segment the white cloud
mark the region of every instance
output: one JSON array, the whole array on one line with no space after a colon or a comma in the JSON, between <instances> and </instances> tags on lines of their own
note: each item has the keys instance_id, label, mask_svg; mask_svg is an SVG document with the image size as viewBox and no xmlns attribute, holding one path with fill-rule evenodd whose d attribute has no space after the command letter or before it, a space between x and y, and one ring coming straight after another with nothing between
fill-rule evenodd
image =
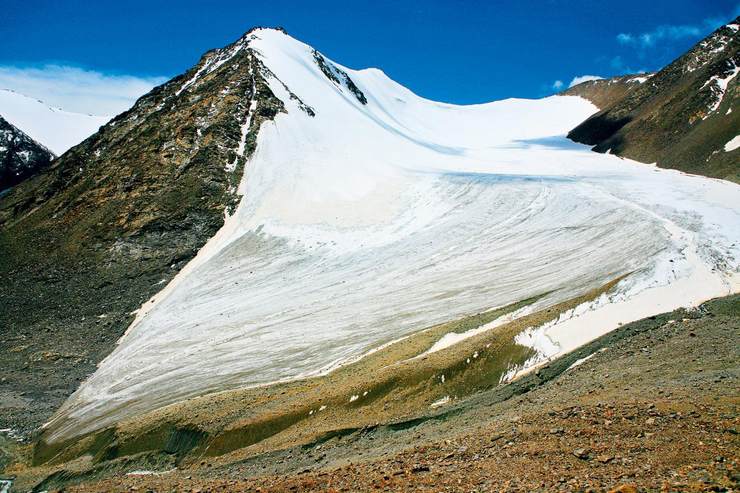
<instances>
[{"instance_id":1,"label":"white cloud","mask_svg":"<svg viewBox=\"0 0 740 493\"><path fill-rule=\"evenodd\" d=\"M572 87L581 83L589 81L605 79L603 77L595 75L583 75L581 76L577 76L573 78L568 87Z\"/></svg>"},{"instance_id":2,"label":"white cloud","mask_svg":"<svg viewBox=\"0 0 740 493\"><path fill-rule=\"evenodd\" d=\"M626 33L619 33L616 38L620 44L637 46L643 48L650 47L661 41L666 40L672 41L686 38L699 37L705 32L705 28L689 25L662 25L651 31L638 34Z\"/></svg>"},{"instance_id":3,"label":"white cloud","mask_svg":"<svg viewBox=\"0 0 740 493\"><path fill-rule=\"evenodd\" d=\"M661 42L675 41L686 38L699 38L708 34L717 28L739 15L740 15L740 3L735 8L732 15L705 18L701 21L691 25L662 25L657 27L651 31L635 34L631 33L620 33L615 37L619 44L645 49L650 48Z\"/></svg>"},{"instance_id":4,"label":"white cloud","mask_svg":"<svg viewBox=\"0 0 740 493\"><path fill-rule=\"evenodd\" d=\"M624 44L629 44L633 42L634 38L632 34L624 33L619 33L616 38L619 43Z\"/></svg>"},{"instance_id":5,"label":"white cloud","mask_svg":"<svg viewBox=\"0 0 740 493\"><path fill-rule=\"evenodd\" d=\"M167 79L163 77L141 77L126 75L111 75L71 66L53 65L46 65L37 67L0 66L0 89L11 89L19 93L39 99L52 106L61 108L68 111L97 115L116 115L131 107L136 99Z\"/></svg>"},{"instance_id":6,"label":"white cloud","mask_svg":"<svg viewBox=\"0 0 740 493\"><path fill-rule=\"evenodd\" d=\"M555 90L561 90L564 86L564 85L563 81L559 80L557 80L552 84L552 88Z\"/></svg>"}]
</instances>

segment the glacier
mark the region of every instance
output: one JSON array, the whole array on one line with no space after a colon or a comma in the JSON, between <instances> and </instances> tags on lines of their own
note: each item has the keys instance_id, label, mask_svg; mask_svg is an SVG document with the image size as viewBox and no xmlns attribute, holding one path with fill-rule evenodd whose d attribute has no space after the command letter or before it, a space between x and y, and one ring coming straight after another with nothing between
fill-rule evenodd
<instances>
[{"instance_id":1,"label":"glacier","mask_svg":"<svg viewBox=\"0 0 740 493\"><path fill-rule=\"evenodd\" d=\"M574 348L625 322L737 291L740 244L740 187L735 184L686 174L591 151L563 136L598 109L580 97L555 96L537 100L512 99L464 107L422 99L376 69L353 70L326 59L332 66L346 72L367 100L365 105L347 86L329 79L316 63L313 49L278 30L262 29L251 32L244 41L271 71L270 86L287 110L263 125L239 186L241 202L219 232L163 290L143 305L120 343L47 424L50 440L66 439L193 396L321 374L387 343L438 323L542 294L532 311L572 298L625 275L613 292L545 327L528 331L528 342L537 348L548 337L549 357ZM304 112L302 102L314 109L315 117Z\"/></svg>"}]
</instances>

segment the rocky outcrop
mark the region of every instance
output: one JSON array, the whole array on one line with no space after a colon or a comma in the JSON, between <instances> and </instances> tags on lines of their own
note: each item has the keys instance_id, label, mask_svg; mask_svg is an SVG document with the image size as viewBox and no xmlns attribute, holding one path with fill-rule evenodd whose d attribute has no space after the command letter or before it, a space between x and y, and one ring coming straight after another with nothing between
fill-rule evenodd
<instances>
[{"instance_id":1,"label":"rocky outcrop","mask_svg":"<svg viewBox=\"0 0 740 493\"><path fill-rule=\"evenodd\" d=\"M320 68L323 74L336 85L340 87L344 86L350 91L361 104L366 105L367 103L367 99L363 92L360 90L346 72L325 59L318 51L313 50L313 56L315 61Z\"/></svg>"},{"instance_id":2,"label":"rocky outcrop","mask_svg":"<svg viewBox=\"0 0 740 493\"><path fill-rule=\"evenodd\" d=\"M740 71L740 18L717 30L686 53L642 84L629 91L575 128L568 135L572 140L593 146L597 152L609 152L634 159L688 172L740 182L738 162L740 156L737 150L727 150L726 144L735 137L740 126L740 114L737 104L740 93L737 76Z\"/></svg>"},{"instance_id":3,"label":"rocky outcrop","mask_svg":"<svg viewBox=\"0 0 740 493\"><path fill-rule=\"evenodd\" d=\"M55 157L53 153L35 141L19 129L8 122L0 116L0 192L16 185L27 178L36 174L48 166Z\"/></svg>"}]
</instances>

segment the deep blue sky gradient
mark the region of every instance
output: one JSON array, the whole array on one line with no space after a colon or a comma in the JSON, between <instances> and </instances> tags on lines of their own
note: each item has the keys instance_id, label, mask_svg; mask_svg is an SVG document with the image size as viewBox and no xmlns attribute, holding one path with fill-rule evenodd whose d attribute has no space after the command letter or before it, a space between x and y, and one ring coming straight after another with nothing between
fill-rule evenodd
<instances>
[{"instance_id":1,"label":"deep blue sky gradient","mask_svg":"<svg viewBox=\"0 0 740 493\"><path fill-rule=\"evenodd\" d=\"M479 1L432 0L415 2L346 0L305 2L249 0L212 2L205 0L158 1L58 0L3 0L0 12L0 65L32 66L55 62L115 74L175 76L193 65L204 51L230 43L253 25L284 26L291 35L311 45L338 62L353 68L379 67L391 77L424 97L454 103L475 103L510 97L539 97L552 92L553 81L560 80L567 84L573 77L585 74L608 76L631 71L658 69L693 45L701 35L665 37L648 46L618 43L617 34L652 32L660 26L692 26L701 29L702 35L739 12L738 0L605 0Z\"/></svg>"}]
</instances>

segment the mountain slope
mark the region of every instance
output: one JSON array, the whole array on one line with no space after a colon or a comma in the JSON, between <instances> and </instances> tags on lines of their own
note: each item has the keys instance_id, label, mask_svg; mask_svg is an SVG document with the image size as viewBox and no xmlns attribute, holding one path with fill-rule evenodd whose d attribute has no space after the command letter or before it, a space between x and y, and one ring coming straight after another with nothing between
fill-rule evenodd
<instances>
[{"instance_id":1,"label":"mountain slope","mask_svg":"<svg viewBox=\"0 0 740 493\"><path fill-rule=\"evenodd\" d=\"M98 116L69 112L57 108L53 108L40 101L6 89L0 89L0 115L29 136L59 156L94 133L111 118L107 116Z\"/></svg>"},{"instance_id":2,"label":"mountain slope","mask_svg":"<svg viewBox=\"0 0 740 493\"><path fill-rule=\"evenodd\" d=\"M100 131L54 161L52 166L36 177L28 179L0 198L0 302L0 325L7 329L0 343L4 354L0 387L0 420L7 426L28 432L42 423L110 351L133 318L131 313L170 280L223 224L225 210L237 199L235 188L242 173L244 158L253 148L257 127L283 108L261 79L259 64L236 44L226 51L233 56L229 65L220 64L216 52L207 53L193 69L139 99L132 109L111 120Z\"/></svg>"},{"instance_id":3,"label":"mountain slope","mask_svg":"<svg viewBox=\"0 0 740 493\"><path fill-rule=\"evenodd\" d=\"M36 488L77 492L180 491L354 491L518 491L525 492L581 491L618 492L641 491L697 492L738 490L737 464L736 409L740 351L736 341L740 333L740 295L704 303L699 310L670 312L626 325L584 347L515 382L482 392L441 409L428 409L423 415L388 423L339 430L304 446L299 443L264 454L245 451L238 457L199 457L191 463L175 463L174 455L146 456L104 463L85 471L73 464L52 474ZM19 491L29 490L35 482L18 483Z\"/></svg>"},{"instance_id":4,"label":"mountain slope","mask_svg":"<svg viewBox=\"0 0 740 493\"><path fill-rule=\"evenodd\" d=\"M740 92L737 75L740 71L740 18L717 30L682 56L616 102L607 106L572 130L567 136L577 142L593 145L598 152L609 152L645 162L656 162L658 166L678 169L692 173L740 181L740 154L736 151L727 151L724 146L738 135L740 127L740 113L737 109Z\"/></svg>"},{"instance_id":5,"label":"mountain slope","mask_svg":"<svg viewBox=\"0 0 740 493\"><path fill-rule=\"evenodd\" d=\"M49 165L54 156L51 152L36 142L0 116L0 192L19 183L28 177L33 175Z\"/></svg>"},{"instance_id":6,"label":"mountain slope","mask_svg":"<svg viewBox=\"0 0 740 493\"><path fill-rule=\"evenodd\" d=\"M685 177L594 153L565 141L564 133L595 110L583 98L555 97L535 101L512 100L469 106L442 104L420 98L376 70L351 70L330 60L304 44L277 30L256 30L213 56L182 84L181 92L199 84L206 90L203 73L211 69L239 70L250 56L263 67L264 81L286 110L261 129L238 191L243 195L232 215L177 277L137 312L137 317L115 349L58 412L46 429L45 439L53 444L143 415L199 395L320 375L381 345L437 324L534 298L524 312L570 306L563 317L517 337L518 354L509 364L531 365L569 350L625 321L730 292L735 286L739 189L735 185ZM567 303L621 279L605 298L588 299L580 308ZM447 335L428 351L448 347ZM257 417L267 409L251 409Z\"/></svg>"},{"instance_id":7,"label":"mountain slope","mask_svg":"<svg viewBox=\"0 0 740 493\"><path fill-rule=\"evenodd\" d=\"M92 453L95 462L164 449L178 456L230 453L247 446L312 440L342 424L444 405L483 386L496 386L630 321L737 290L737 260L740 256L740 190L735 184L684 175L601 154L565 140L565 133L597 109L582 97L558 96L535 101L514 99L473 106L443 104L420 98L376 69L354 70L340 65L279 30L254 29L226 48L207 52L194 68L151 92L40 175L24 182L0 200L0 273L10 281L0 286L1 324L12 328L6 343L3 423L29 427L48 417L52 408L75 389L44 429L34 455L35 462L60 461Z\"/></svg>"}]
</instances>

